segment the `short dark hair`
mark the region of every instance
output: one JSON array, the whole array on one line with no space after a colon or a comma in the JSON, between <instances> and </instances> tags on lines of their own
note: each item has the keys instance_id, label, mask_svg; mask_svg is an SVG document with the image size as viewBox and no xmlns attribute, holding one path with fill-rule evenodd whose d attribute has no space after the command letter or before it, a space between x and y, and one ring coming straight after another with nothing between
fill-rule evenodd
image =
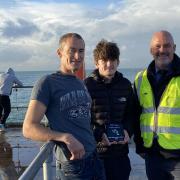
<instances>
[{"instance_id":1,"label":"short dark hair","mask_svg":"<svg viewBox=\"0 0 180 180\"><path fill-rule=\"evenodd\" d=\"M67 39L74 37L78 39L81 39L84 43L85 45L84 39L81 37L82 36L76 33L67 33L62 36L61 37L59 41L59 45L61 49L63 47L63 43L66 42Z\"/></svg>"},{"instance_id":2,"label":"short dark hair","mask_svg":"<svg viewBox=\"0 0 180 180\"><path fill-rule=\"evenodd\" d=\"M93 52L94 58L95 63L97 63L97 61L101 59L102 60L104 61L109 60L113 61L115 60L119 61L120 51L116 43L112 42L108 42L107 40L103 39L96 45L96 47Z\"/></svg>"}]
</instances>

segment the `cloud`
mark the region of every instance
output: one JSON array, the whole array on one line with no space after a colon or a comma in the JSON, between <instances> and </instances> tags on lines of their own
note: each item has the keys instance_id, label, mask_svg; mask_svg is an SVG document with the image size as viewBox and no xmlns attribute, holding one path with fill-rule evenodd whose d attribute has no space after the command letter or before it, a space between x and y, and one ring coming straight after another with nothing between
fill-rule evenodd
<instances>
[{"instance_id":1,"label":"cloud","mask_svg":"<svg viewBox=\"0 0 180 180\"><path fill-rule=\"evenodd\" d=\"M109 4L101 2L104 6L88 4L84 1L83 4L79 1L71 3L56 1L35 1L18 0L14 1L9 1L0 8L0 17L2 20L0 23L0 37L1 41L0 46L0 56L1 68L11 63L20 70L36 70L43 69L45 70L58 69L59 61L56 55L56 49L58 46L59 37L63 34L69 32L76 32L80 34L84 37L86 44L86 64L88 68L94 68L92 52L98 42L103 38L117 43L121 50L121 67L146 67L152 58L149 52L149 43L153 32L165 29L171 32L177 44L177 52L180 53L180 49L178 43L180 27L178 23L180 20L180 1L174 0L150 0L131 0L109 1ZM12 51L12 55L8 54ZM13 62L19 62L16 64Z\"/></svg>"},{"instance_id":2,"label":"cloud","mask_svg":"<svg viewBox=\"0 0 180 180\"><path fill-rule=\"evenodd\" d=\"M10 21L6 21L5 24L5 26L1 29L2 31L2 36L5 36L7 38L17 38L26 36L30 36L34 33L38 31L38 30L37 26L32 23L27 21L23 19L17 19L17 22Z\"/></svg>"},{"instance_id":3,"label":"cloud","mask_svg":"<svg viewBox=\"0 0 180 180\"><path fill-rule=\"evenodd\" d=\"M21 64L31 57L31 53L21 46L20 47L9 45L8 47L2 48L1 46L0 53L0 57L1 71L7 68L8 67L17 67L17 70L20 64Z\"/></svg>"}]
</instances>

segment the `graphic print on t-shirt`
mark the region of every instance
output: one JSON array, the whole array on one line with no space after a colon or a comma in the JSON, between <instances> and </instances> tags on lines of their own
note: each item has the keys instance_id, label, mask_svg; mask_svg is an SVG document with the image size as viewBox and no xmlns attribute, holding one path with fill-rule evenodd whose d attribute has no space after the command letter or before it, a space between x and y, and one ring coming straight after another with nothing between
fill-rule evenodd
<instances>
[{"instance_id":1,"label":"graphic print on t-shirt","mask_svg":"<svg viewBox=\"0 0 180 180\"><path fill-rule=\"evenodd\" d=\"M76 90L78 91L73 91L69 93L66 94L60 98L60 112L67 110L68 115L70 119L79 118L86 118L90 116L90 105L89 96L86 91L82 90Z\"/></svg>"}]
</instances>

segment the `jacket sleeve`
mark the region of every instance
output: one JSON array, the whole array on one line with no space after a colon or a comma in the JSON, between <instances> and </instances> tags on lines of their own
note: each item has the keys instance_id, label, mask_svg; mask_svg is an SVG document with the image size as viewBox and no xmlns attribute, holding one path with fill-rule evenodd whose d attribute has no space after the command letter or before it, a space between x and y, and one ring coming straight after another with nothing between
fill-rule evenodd
<instances>
[{"instance_id":1,"label":"jacket sleeve","mask_svg":"<svg viewBox=\"0 0 180 180\"><path fill-rule=\"evenodd\" d=\"M93 127L93 132L96 142L98 142L102 141L102 136L105 131L105 126L104 125L100 125L92 120L91 123Z\"/></svg>"},{"instance_id":2,"label":"jacket sleeve","mask_svg":"<svg viewBox=\"0 0 180 180\"><path fill-rule=\"evenodd\" d=\"M102 136L105 131L105 125L103 125L105 124L101 125L95 121L93 117L93 112L91 108L91 126L93 130L93 132L96 142L98 142L102 141ZM91 97L92 98L90 90L91 82L90 84L90 79L88 78L84 80L84 82L86 86Z\"/></svg>"},{"instance_id":3,"label":"jacket sleeve","mask_svg":"<svg viewBox=\"0 0 180 180\"><path fill-rule=\"evenodd\" d=\"M23 86L23 84L15 75L14 77L14 83L19 86Z\"/></svg>"},{"instance_id":4,"label":"jacket sleeve","mask_svg":"<svg viewBox=\"0 0 180 180\"><path fill-rule=\"evenodd\" d=\"M135 116L134 127L134 140L136 147L136 153L139 154L141 153L145 153L145 147L143 145L143 140L141 136L140 123L140 115L142 111L142 109L139 102L136 89L134 84L134 93L135 101L135 105L134 109L136 110Z\"/></svg>"}]
</instances>

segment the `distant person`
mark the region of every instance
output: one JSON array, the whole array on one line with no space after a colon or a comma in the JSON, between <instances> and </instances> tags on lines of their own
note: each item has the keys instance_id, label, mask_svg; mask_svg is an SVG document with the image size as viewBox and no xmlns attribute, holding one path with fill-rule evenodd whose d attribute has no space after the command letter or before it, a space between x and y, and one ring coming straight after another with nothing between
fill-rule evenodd
<instances>
[{"instance_id":1,"label":"distant person","mask_svg":"<svg viewBox=\"0 0 180 180\"><path fill-rule=\"evenodd\" d=\"M130 81L125 78L121 73L117 71L118 66L120 62L119 58L120 54L120 51L116 43L107 41L102 39L96 46L94 50L94 60L96 68L93 72L89 77L85 79L85 83L90 94L92 99L92 104L91 108L92 116L92 122L95 138L97 142L99 155L103 159L106 175L107 180L128 180L130 173L131 169L130 162L128 155L128 142L133 132L133 126L134 114L135 114L133 109L134 99L132 86Z\"/></svg>"},{"instance_id":2,"label":"distant person","mask_svg":"<svg viewBox=\"0 0 180 180\"><path fill-rule=\"evenodd\" d=\"M160 31L153 34L150 45L150 52L153 57L153 61L149 64L148 68L138 73L135 80L135 88L139 118L136 124L135 133L136 151L141 157L145 158L146 168L146 173L149 180L180 180L180 58L175 53L176 46L172 36L168 31Z\"/></svg>"},{"instance_id":3,"label":"distant person","mask_svg":"<svg viewBox=\"0 0 180 180\"><path fill-rule=\"evenodd\" d=\"M83 39L79 34L73 33L67 33L60 38L59 45L57 52L60 59L61 65L57 72L43 77L34 86L29 106L25 118L23 126L23 133L25 137L41 141L55 141L57 144L56 157L60 164L62 173L61 180L90 180L94 179L99 180L104 180L105 178L103 166L97 155L96 150L95 139L94 139L90 123L91 119L90 113L91 99L87 90L82 81L75 76L75 72L80 69L84 61L85 49L85 43ZM45 114L50 124L50 129L41 125L40 122Z\"/></svg>"},{"instance_id":4,"label":"distant person","mask_svg":"<svg viewBox=\"0 0 180 180\"><path fill-rule=\"evenodd\" d=\"M9 96L11 95L13 85L18 86L23 86L22 82L15 76L15 73L13 69L12 68L8 68L7 72L0 74L0 130L3 131L5 129L6 125L6 121L11 111L11 107L10 98Z\"/></svg>"}]
</instances>

